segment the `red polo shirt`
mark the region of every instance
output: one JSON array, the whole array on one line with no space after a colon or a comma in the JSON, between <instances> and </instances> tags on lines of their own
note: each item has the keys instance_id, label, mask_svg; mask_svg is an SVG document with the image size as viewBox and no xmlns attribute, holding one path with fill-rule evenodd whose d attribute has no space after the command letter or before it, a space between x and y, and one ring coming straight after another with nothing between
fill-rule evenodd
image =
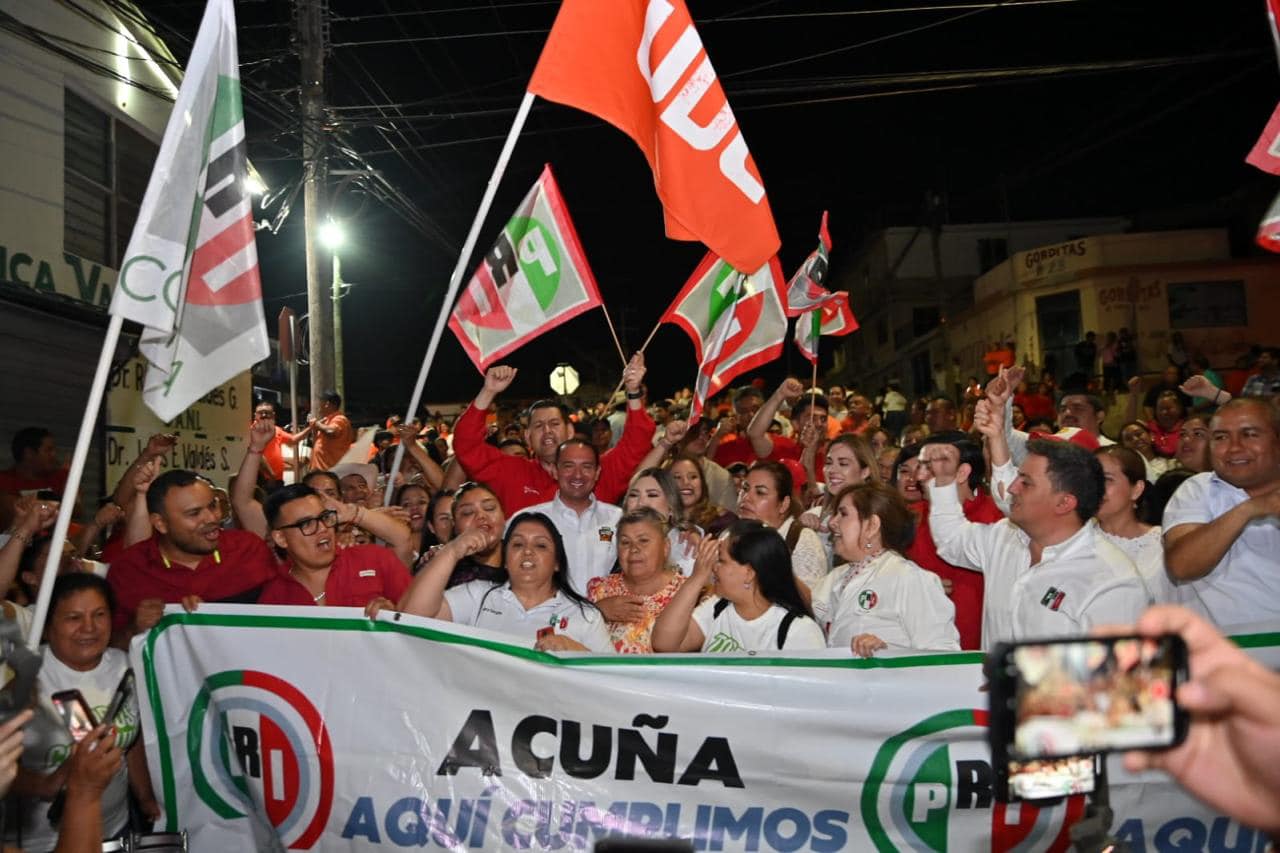
<instances>
[{"instance_id":1,"label":"red polo shirt","mask_svg":"<svg viewBox=\"0 0 1280 853\"><path fill-rule=\"evenodd\" d=\"M291 574L289 563L280 563L275 577L264 586L258 600L259 604L306 606L314 605L363 607L380 595L396 603L410 584L411 579L406 567L387 547L376 545L356 545L338 550L325 582L325 599L317 603L308 589Z\"/></svg>"},{"instance_id":2,"label":"red polo shirt","mask_svg":"<svg viewBox=\"0 0 1280 853\"><path fill-rule=\"evenodd\" d=\"M207 556L193 569L177 564L166 566L155 536L126 549L112 561L107 578L117 600L114 621L115 628L127 628L131 625L138 606L145 599L158 598L167 603L179 603L185 595L196 595L206 602L251 603L257 599L258 590L278 573L277 560L263 539L244 530L222 530L215 554Z\"/></svg>"},{"instance_id":3,"label":"red polo shirt","mask_svg":"<svg viewBox=\"0 0 1280 853\"><path fill-rule=\"evenodd\" d=\"M955 607L955 623L960 636L961 649L981 649L981 632L984 586L984 577L982 573L955 566L945 561L938 555L929 525L929 501L921 501L919 518L914 539L904 555L922 568L952 582L950 597ZM1004 517L990 495L984 491L963 503L963 513L968 521L987 524L995 523Z\"/></svg>"},{"instance_id":4,"label":"red polo shirt","mask_svg":"<svg viewBox=\"0 0 1280 853\"><path fill-rule=\"evenodd\" d=\"M506 454L486 441L485 413L471 404L455 423L453 448L455 455L471 479L484 484L496 495L507 518L526 507L550 501L558 490L557 481L535 460ZM617 445L600 456L600 475L593 493L602 503L617 503L626 492L635 469L652 448L656 426L644 408L628 408L623 434Z\"/></svg>"}]
</instances>

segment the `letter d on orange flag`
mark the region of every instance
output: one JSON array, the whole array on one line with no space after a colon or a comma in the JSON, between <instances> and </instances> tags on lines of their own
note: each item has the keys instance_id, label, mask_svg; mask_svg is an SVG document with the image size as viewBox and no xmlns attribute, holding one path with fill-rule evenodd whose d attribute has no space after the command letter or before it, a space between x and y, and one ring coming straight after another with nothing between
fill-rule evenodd
<instances>
[{"instance_id":1,"label":"letter d on orange flag","mask_svg":"<svg viewBox=\"0 0 1280 853\"><path fill-rule=\"evenodd\" d=\"M666 232L672 239L699 240L737 269L757 270L776 254L780 243L762 181L683 0L564 0L528 88L533 94L592 113L627 133L640 147L654 172L657 191L665 210Z\"/></svg>"}]
</instances>

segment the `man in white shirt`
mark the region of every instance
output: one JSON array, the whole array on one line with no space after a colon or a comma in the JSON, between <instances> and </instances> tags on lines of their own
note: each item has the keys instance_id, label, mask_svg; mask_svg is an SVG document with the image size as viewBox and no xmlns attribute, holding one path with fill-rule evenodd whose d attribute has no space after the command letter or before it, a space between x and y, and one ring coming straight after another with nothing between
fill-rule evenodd
<instances>
[{"instance_id":1,"label":"man in white shirt","mask_svg":"<svg viewBox=\"0 0 1280 853\"><path fill-rule=\"evenodd\" d=\"M1093 520L1104 491L1104 476L1098 460L1089 452L1071 443L1039 438L1027 443L1028 454L1011 486L1009 517L990 526L967 521L954 483L959 451L951 444L926 444L921 454L948 456L947 464L927 466L938 472L930 484L930 529L940 557L955 565L985 573L982 648L989 649L999 643L1033 638L1081 635L1098 625L1131 623L1146 607L1147 595L1134 563L1101 536ZM993 448L993 465L1007 462L1007 446L998 461Z\"/></svg>"},{"instance_id":2,"label":"man in white shirt","mask_svg":"<svg viewBox=\"0 0 1280 853\"><path fill-rule=\"evenodd\" d=\"M616 525L622 514L620 507L600 502L593 493L600 471L598 454L589 441L575 437L560 443L555 458L555 471L558 489L551 501L527 507L524 512L542 512L554 523L563 540L568 558L568 578L573 589L584 597L591 578L608 575L616 562Z\"/></svg>"},{"instance_id":3,"label":"man in white shirt","mask_svg":"<svg viewBox=\"0 0 1280 853\"><path fill-rule=\"evenodd\" d=\"M1266 399L1241 397L1222 406L1210 422L1210 451L1213 471L1195 475L1180 486L1166 506L1163 521L1166 569L1178 585L1179 602L1206 616L1219 627L1254 622L1280 620L1280 572L1277 568L1277 556L1280 552L1280 414Z\"/></svg>"}]
</instances>

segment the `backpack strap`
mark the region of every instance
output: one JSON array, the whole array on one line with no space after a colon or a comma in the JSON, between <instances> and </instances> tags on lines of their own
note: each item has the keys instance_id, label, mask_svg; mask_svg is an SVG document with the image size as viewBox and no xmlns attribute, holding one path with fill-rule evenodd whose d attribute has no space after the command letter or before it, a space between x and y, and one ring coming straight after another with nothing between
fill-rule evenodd
<instances>
[{"instance_id":1,"label":"backpack strap","mask_svg":"<svg viewBox=\"0 0 1280 853\"><path fill-rule=\"evenodd\" d=\"M728 599L721 598L713 607L713 618L718 618L725 609L730 603Z\"/></svg>"},{"instance_id":2,"label":"backpack strap","mask_svg":"<svg viewBox=\"0 0 1280 853\"><path fill-rule=\"evenodd\" d=\"M788 611L779 624L777 638L777 647L780 651L783 649L790 625L797 618L798 614L794 611Z\"/></svg>"}]
</instances>

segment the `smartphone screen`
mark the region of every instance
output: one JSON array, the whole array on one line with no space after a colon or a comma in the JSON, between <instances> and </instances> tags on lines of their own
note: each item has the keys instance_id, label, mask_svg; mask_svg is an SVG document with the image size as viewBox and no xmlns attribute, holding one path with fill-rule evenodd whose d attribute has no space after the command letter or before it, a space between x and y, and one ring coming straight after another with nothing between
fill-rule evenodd
<instances>
[{"instance_id":1,"label":"smartphone screen","mask_svg":"<svg viewBox=\"0 0 1280 853\"><path fill-rule=\"evenodd\" d=\"M1094 792L1096 785L1097 770L1096 763L1102 759L1096 755L1086 755L1059 759L1007 762L1006 794L999 799L1004 802L1019 800L1040 800Z\"/></svg>"},{"instance_id":2,"label":"smartphone screen","mask_svg":"<svg viewBox=\"0 0 1280 853\"><path fill-rule=\"evenodd\" d=\"M1186 718L1175 702L1176 686L1187 678L1186 647L1178 636L1170 635L1157 638L1123 637L1017 644L1003 649L992 691L993 712L999 717L1001 734L1008 759L1025 763L1101 752L1174 746L1185 736Z\"/></svg>"},{"instance_id":3,"label":"smartphone screen","mask_svg":"<svg viewBox=\"0 0 1280 853\"><path fill-rule=\"evenodd\" d=\"M84 738L97 724L91 709L78 690L56 692L50 697L53 704L69 730L74 741L78 742Z\"/></svg>"}]
</instances>

